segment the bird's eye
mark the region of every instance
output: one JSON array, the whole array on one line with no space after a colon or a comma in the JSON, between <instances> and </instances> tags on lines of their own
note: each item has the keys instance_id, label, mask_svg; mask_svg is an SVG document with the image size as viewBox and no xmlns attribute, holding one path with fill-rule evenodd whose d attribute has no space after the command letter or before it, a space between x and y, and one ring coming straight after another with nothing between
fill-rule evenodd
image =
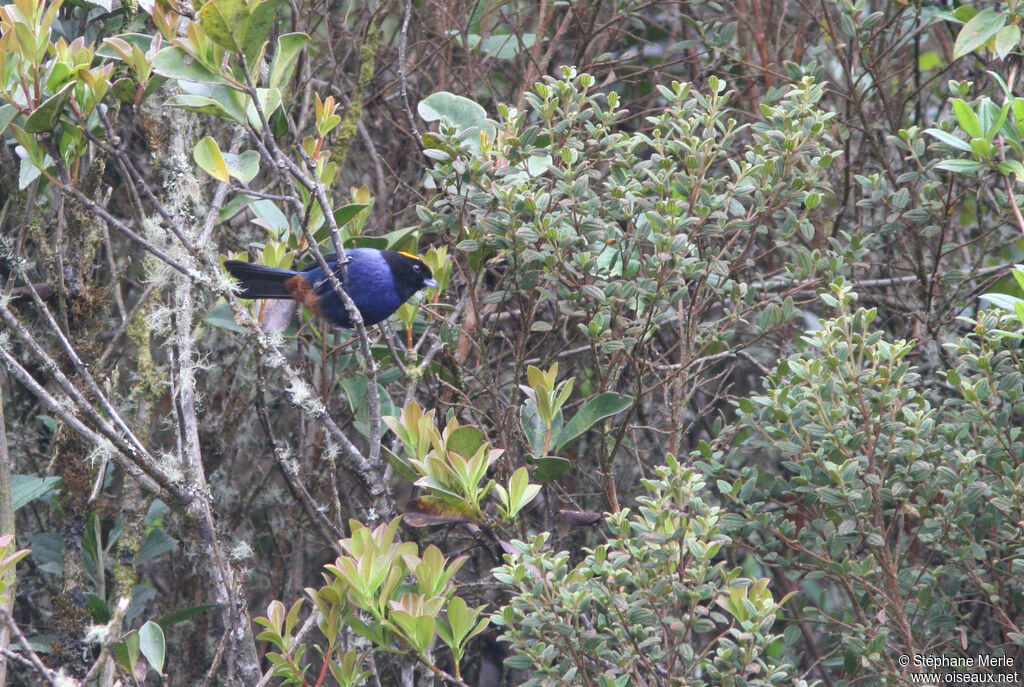
<instances>
[{"instance_id":1,"label":"bird's eye","mask_svg":"<svg viewBox=\"0 0 1024 687\"><path fill-rule=\"evenodd\" d=\"M420 272L421 270L421 266L418 264L413 264L413 267L415 271Z\"/></svg>"}]
</instances>

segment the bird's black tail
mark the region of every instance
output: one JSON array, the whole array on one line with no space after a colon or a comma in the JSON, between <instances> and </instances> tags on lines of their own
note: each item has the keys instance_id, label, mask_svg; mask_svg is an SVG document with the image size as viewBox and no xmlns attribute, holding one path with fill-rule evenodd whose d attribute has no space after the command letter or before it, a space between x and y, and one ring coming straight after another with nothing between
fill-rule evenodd
<instances>
[{"instance_id":1,"label":"bird's black tail","mask_svg":"<svg viewBox=\"0 0 1024 687\"><path fill-rule=\"evenodd\" d=\"M270 299L291 298L292 294L286 288L284 281L298 273L293 271L234 260L224 261L224 266L233 277L238 280L240 288L238 295L244 298L257 299Z\"/></svg>"}]
</instances>

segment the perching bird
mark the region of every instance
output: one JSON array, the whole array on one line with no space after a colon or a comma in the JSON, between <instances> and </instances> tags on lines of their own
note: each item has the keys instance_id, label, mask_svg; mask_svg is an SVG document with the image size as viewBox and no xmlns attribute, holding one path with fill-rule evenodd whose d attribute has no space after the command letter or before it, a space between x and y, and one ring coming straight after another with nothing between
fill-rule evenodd
<instances>
[{"instance_id":1,"label":"perching bird","mask_svg":"<svg viewBox=\"0 0 1024 687\"><path fill-rule=\"evenodd\" d=\"M388 318L407 300L421 288L438 286L428 266L415 256L404 252L361 247L345 251L347 277L341 284L360 312L365 326L369 327ZM352 324L347 311L321 267L315 262L305 266L298 271L288 270L228 259L224 264L229 273L238 280L240 287L239 296L254 299L280 299L293 298L338 327L351 328ZM337 253L324 256L329 267L337 274Z\"/></svg>"}]
</instances>

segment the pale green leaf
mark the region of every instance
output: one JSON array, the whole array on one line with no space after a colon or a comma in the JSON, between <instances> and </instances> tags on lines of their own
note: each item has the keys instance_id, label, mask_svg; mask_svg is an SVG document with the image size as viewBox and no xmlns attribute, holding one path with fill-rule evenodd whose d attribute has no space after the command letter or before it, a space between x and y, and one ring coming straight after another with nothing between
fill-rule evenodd
<instances>
[{"instance_id":1,"label":"pale green leaf","mask_svg":"<svg viewBox=\"0 0 1024 687\"><path fill-rule=\"evenodd\" d=\"M1005 14L989 9L985 9L976 15L962 27L955 42L953 56L954 61L980 48L993 38L996 34L1005 24Z\"/></svg>"},{"instance_id":2,"label":"pale green leaf","mask_svg":"<svg viewBox=\"0 0 1024 687\"><path fill-rule=\"evenodd\" d=\"M206 136L197 143L193 151L194 160L206 172L219 181L226 182L230 179L228 170L218 144L211 136Z\"/></svg>"},{"instance_id":3,"label":"pale green leaf","mask_svg":"<svg viewBox=\"0 0 1024 687\"><path fill-rule=\"evenodd\" d=\"M142 654L158 673L162 673L165 657L166 645L163 630L157 622L147 621L139 630L139 648Z\"/></svg>"},{"instance_id":4,"label":"pale green leaf","mask_svg":"<svg viewBox=\"0 0 1024 687\"><path fill-rule=\"evenodd\" d=\"M1010 52L1018 48L1021 40L1021 31L1018 25L1014 24L1009 24L999 29L995 36L994 47L996 56L1003 60Z\"/></svg>"}]
</instances>

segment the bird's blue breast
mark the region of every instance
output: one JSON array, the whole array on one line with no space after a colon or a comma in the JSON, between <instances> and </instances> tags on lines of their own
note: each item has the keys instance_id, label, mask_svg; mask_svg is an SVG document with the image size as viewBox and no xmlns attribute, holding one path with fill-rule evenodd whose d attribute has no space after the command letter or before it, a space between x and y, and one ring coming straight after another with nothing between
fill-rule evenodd
<instances>
[{"instance_id":1,"label":"bird's blue breast","mask_svg":"<svg viewBox=\"0 0 1024 687\"><path fill-rule=\"evenodd\" d=\"M347 278L342 284L361 313L366 326L374 325L388 318L402 303L388 265L379 251L366 248L356 248L345 252L350 261L346 264ZM350 327L351 323L344 305L334 292L322 269L317 266L303 273L312 285L319 297L319 311L326 319L342 327Z\"/></svg>"}]
</instances>

